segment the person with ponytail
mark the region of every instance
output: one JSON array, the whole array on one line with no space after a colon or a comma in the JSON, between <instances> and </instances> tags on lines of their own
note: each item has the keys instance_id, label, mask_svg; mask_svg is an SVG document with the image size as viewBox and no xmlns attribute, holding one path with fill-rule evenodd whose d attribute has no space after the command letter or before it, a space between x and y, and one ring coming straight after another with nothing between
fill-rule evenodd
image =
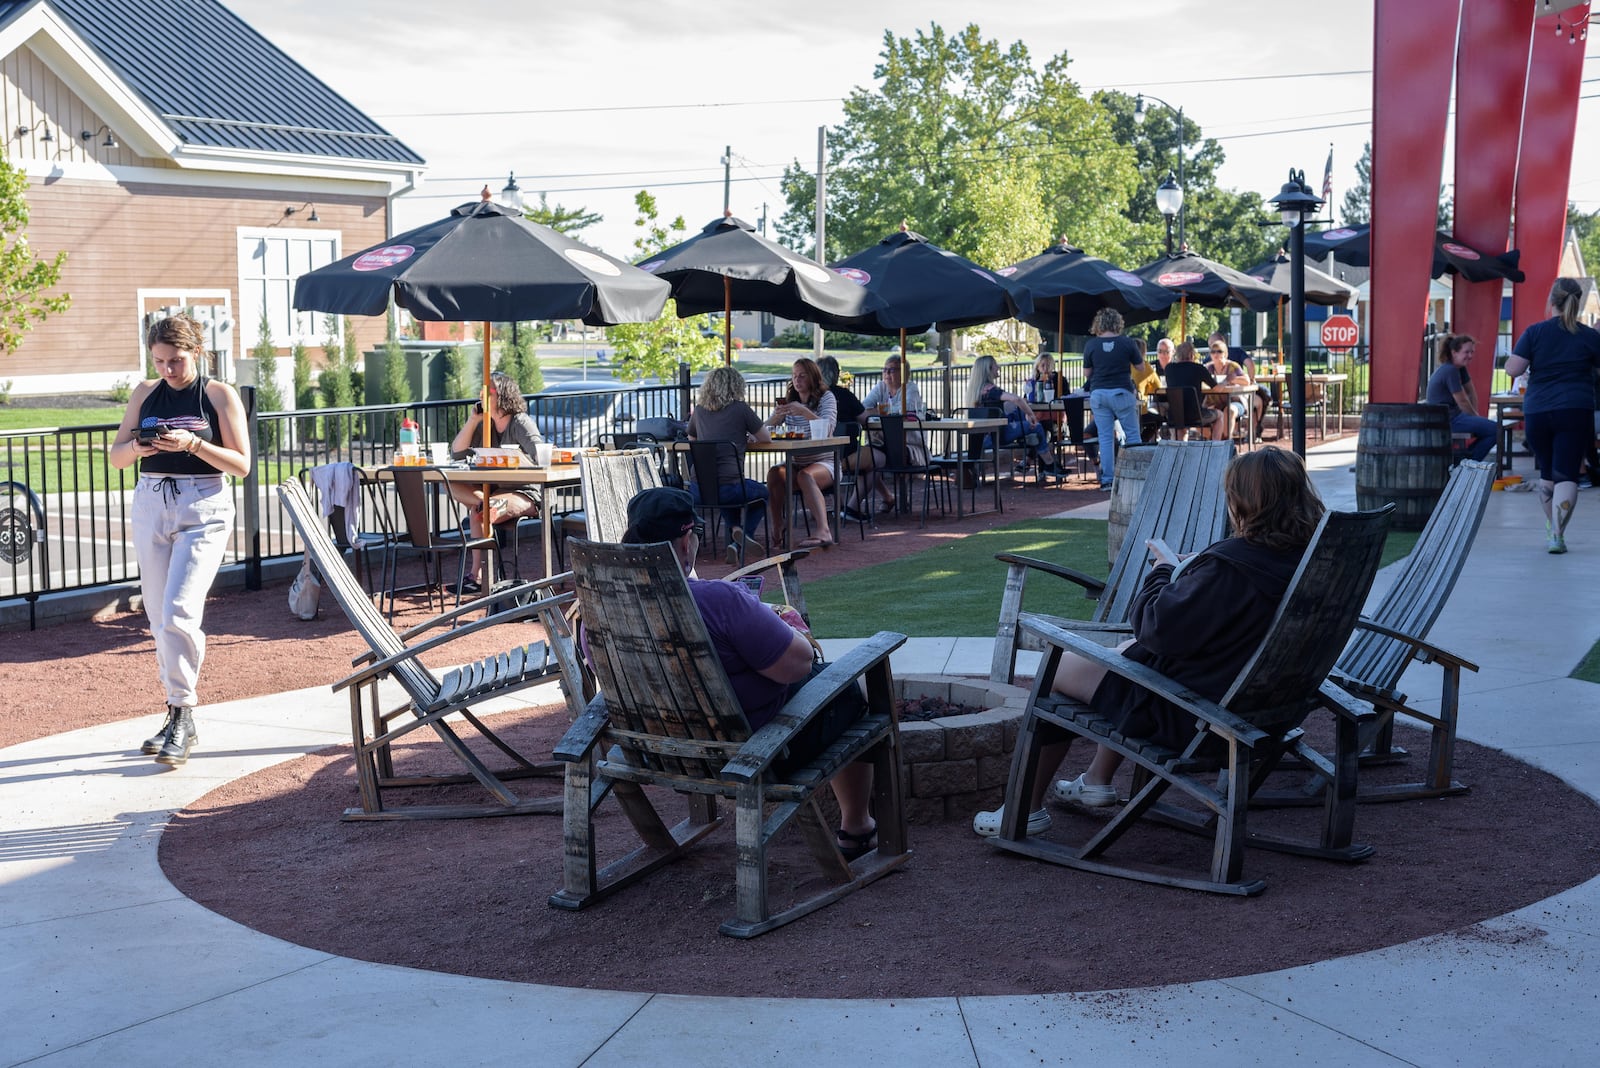
<instances>
[{"instance_id":1,"label":"person with ponytail","mask_svg":"<svg viewBox=\"0 0 1600 1068\"><path fill-rule=\"evenodd\" d=\"M1452 334L1445 337L1439 348L1438 366L1429 378L1426 389L1426 403L1446 406L1449 411L1451 432L1469 434L1474 438L1469 450L1469 459L1481 462L1495 446L1498 427L1495 422L1480 415L1478 398L1467 369L1475 354L1475 340L1468 335Z\"/></svg>"},{"instance_id":2,"label":"person with ponytail","mask_svg":"<svg viewBox=\"0 0 1600 1068\"><path fill-rule=\"evenodd\" d=\"M1546 309L1551 317L1532 325L1520 337L1505 364L1506 373L1514 378L1528 372L1528 384L1523 407L1527 438L1539 470L1538 494L1547 522L1547 551L1555 555L1567 552L1565 535L1576 503L1578 471L1594 435L1595 373L1600 366L1600 333L1578 321L1582 291L1577 279L1560 277L1553 284Z\"/></svg>"}]
</instances>

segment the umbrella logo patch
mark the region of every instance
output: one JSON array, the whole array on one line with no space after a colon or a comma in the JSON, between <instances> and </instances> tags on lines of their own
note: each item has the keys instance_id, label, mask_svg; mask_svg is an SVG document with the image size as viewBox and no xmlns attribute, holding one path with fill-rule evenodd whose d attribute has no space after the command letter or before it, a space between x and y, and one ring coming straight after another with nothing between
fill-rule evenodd
<instances>
[{"instance_id":1,"label":"umbrella logo patch","mask_svg":"<svg viewBox=\"0 0 1600 1068\"><path fill-rule=\"evenodd\" d=\"M1476 260L1480 258L1479 254L1474 250L1462 245L1446 242L1441 245L1442 249L1455 257L1466 260Z\"/></svg>"},{"instance_id":2,"label":"umbrella logo patch","mask_svg":"<svg viewBox=\"0 0 1600 1068\"><path fill-rule=\"evenodd\" d=\"M866 286L871 280L870 273L856 267L834 268L838 274L860 286Z\"/></svg>"},{"instance_id":3,"label":"umbrella logo patch","mask_svg":"<svg viewBox=\"0 0 1600 1068\"><path fill-rule=\"evenodd\" d=\"M996 273L1003 277L1008 277L1016 272L1017 268L1014 266L1009 266L997 270Z\"/></svg>"},{"instance_id":4,"label":"umbrella logo patch","mask_svg":"<svg viewBox=\"0 0 1600 1068\"><path fill-rule=\"evenodd\" d=\"M1196 283L1204 281L1204 275L1198 272L1186 271L1176 271L1161 274L1156 280L1159 285L1173 287Z\"/></svg>"},{"instance_id":5,"label":"umbrella logo patch","mask_svg":"<svg viewBox=\"0 0 1600 1068\"><path fill-rule=\"evenodd\" d=\"M657 260L637 265L639 269L653 274L661 265L663 261Z\"/></svg>"},{"instance_id":6,"label":"umbrella logo patch","mask_svg":"<svg viewBox=\"0 0 1600 1068\"><path fill-rule=\"evenodd\" d=\"M1322 238L1328 241L1342 241L1358 235L1356 231L1348 228L1340 228L1326 231L1321 234Z\"/></svg>"},{"instance_id":7,"label":"umbrella logo patch","mask_svg":"<svg viewBox=\"0 0 1600 1068\"><path fill-rule=\"evenodd\" d=\"M610 276L620 276L620 268L597 254L581 249L569 248L564 250L565 256L574 263L581 267L594 273Z\"/></svg>"},{"instance_id":8,"label":"umbrella logo patch","mask_svg":"<svg viewBox=\"0 0 1600 1068\"><path fill-rule=\"evenodd\" d=\"M1131 273L1119 270L1108 270L1105 275L1107 279L1127 286L1138 287L1143 285L1143 279Z\"/></svg>"},{"instance_id":9,"label":"umbrella logo patch","mask_svg":"<svg viewBox=\"0 0 1600 1068\"><path fill-rule=\"evenodd\" d=\"M415 254L415 249L408 245L391 245L372 250L358 257L351 265L352 269L358 271L372 271L385 269L403 262Z\"/></svg>"}]
</instances>

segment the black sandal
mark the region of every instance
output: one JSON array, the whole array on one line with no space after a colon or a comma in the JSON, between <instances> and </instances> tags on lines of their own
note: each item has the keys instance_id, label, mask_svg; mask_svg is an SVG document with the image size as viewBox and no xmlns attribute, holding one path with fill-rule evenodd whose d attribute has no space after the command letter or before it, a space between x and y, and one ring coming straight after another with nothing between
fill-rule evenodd
<instances>
[{"instance_id":1,"label":"black sandal","mask_svg":"<svg viewBox=\"0 0 1600 1068\"><path fill-rule=\"evenodd\" d=\"M841 828L837 830L836 835L839 849L847 861L853 861L876 848L876 828L866 832L854 833L846 831Z\"/></svg>"}]
</instances>

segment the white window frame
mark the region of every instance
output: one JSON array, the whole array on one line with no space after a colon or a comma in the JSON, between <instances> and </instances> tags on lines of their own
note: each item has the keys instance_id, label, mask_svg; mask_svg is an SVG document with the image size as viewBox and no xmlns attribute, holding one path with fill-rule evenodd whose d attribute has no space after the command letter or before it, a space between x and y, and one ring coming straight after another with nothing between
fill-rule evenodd
<instances>
[{"instance_id":1,"label":"white window frame","mask_svg":"<svg viewBox=\"0 0 1600 1068\"><path fill-rule=\"evenodd\" d=\"M295 311L291 306L295 282L301 274L338 260L342 255L342 234L338 230L281 227L265 228L239 228L237 232L236 248L238 259L239 315L236 333L241 352L247 352L257 343L262 306L269 297L282 305L268 310L275 348L289 348L296 344L319 345L327 337L322 325L324 313ZM281 263L272 251L275 242L284 245Z\"/></svg>"}]
</instances>

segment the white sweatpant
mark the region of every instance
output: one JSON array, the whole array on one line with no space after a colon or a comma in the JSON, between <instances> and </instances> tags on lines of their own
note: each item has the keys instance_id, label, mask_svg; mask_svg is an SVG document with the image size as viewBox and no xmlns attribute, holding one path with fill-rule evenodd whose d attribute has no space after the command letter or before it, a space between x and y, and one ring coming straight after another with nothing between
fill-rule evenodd
<instances>
[{"instance_id":1,"label":"white sweatpant","mask_svg":"<svg viewBox=\"0 0 1600 1068\"><path fill-rule=\"evenodd\" d=\"M205 647L205 636L201 628L205 599L220 567L230 536L234 515L231 488L223 476L176 476L142 475L136 487L131 512L131 525L140 572L143 604L153 634L161 679L168 705L194 706L198 703L197 682Z\"/></svg>"}]
</instances>

